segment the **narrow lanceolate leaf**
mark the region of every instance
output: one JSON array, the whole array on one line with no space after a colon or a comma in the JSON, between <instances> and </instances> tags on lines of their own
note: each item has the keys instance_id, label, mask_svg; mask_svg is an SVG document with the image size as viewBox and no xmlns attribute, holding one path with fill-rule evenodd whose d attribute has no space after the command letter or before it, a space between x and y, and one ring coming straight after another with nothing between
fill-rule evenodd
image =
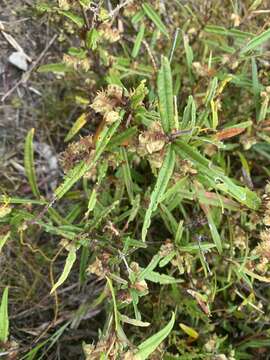
<instances>
[{"instance_id":1,"label":"narrow lanceolate leaf","mask_svg":"<svg viewBox=\"0 0 270 360\"><path fill-rule=\"evenodd\" d=\"M76 259L76 248L74 247L73 246L70 250L66 259L65 265L62 273L60 277L57 282L56 282L52 288L50 293L52 294L56 289L64 283L68 276Z\"/></svg>"},{"instance_id":2,"label":"narrow lanceolate leaf","mask_svg":"<svg viewBox=\"0 0 270 360\"><path fill-rule=\"evenodd\" d=\"M145 29L145 25L142 23L139 30L138 34L137 34L136 38L132 52L131 56L134 58L136 58L140 50L141 44L143 40Z\"/></svg>"},{"instance_id":3,"label":"narrow lanceolate leaf","mask_svg":"<svg viewBox=\"0 0 270 360\"><path fill-rule=\"evenodd\" d=\"M158 88L159 108L162 126L165 133L171 132L174 126L174 112L173 91L172 78L170 64L169 60L165 56L162 59L162 64L158 74L158 78L157 83Z\"/></svg>"},{"instance_id":4,"label":"narrow lanceolate leaf","mask_svg":"<svg viewBox=\"0 0 270 360\"><path fill-rule=\"evenodd\" d=\"M64 73L71 70L71 69L67 64L63 63L53 63L49 64L41 65L37 70L38 72L43 73L51 72L56 73Z\"/></svg>"},{"instance_id":5,"label":"narrow lanceolate leaf","mask_svg":"<svg viewBox=\"0 0 270 360\"><path fill-rule=\"evenodd\" d=\"M160 274L159 272L153 271L151 271L146 274L145 279L152 282L157 283L161 285L175 284L176 283L183 282L183 280L181 279L176 279L173 277L166 274Z\"/></svg>"},{"instance_id":6,"label":"narrow lanceolate leaf","mask_svg":"<svg viewBox=\"0 0 270 360\"><path fill-rule=\"evenodd\" d=\"M151 195L150 203L145 216L142 231L142 241L145 241L147 232L151 222L151 217L153 213L156 209L166 189L174 168L175 162L175 154L173 149L171 145L168 145L167 152L163 164L158 175L157 181L153 191Z\"/></svg>"},{"instance_id":7,"label":"narrow lanceolate leaf","mask_svg":"<svg viewBox=\"0 0 270 360\"><path fill-rule=\"evenodd\" d=\"M269 29L265 31L248 42L246 46L241 50L241 54L245 54L250 51L254 50L259 47L264 43L270 39L270 27Z\"/></svg>"},{"instance_id":8,"label":"narrow lanceolate leaf","mask_svg":"<svg viewBox=\"0 0 270 360\"><path fill-rule=\"evenodd\" d=\"M215 244L217 249L220 254L222 253L222 242L216 226L211 213L210 207L206 205L201 204L201 206L207 218L210 231Z\"/></svg>"},{"instance_id":9,"label":"narrow lanceolate leaf","mask_svg":"<svg viewBox=\"0 0 270 360\"><path fill-rule=\"evenodd\" d=\"M167 325L161 330L157 333L149 338L138 346L139 351L135 354L135 360L143 360L148 359L149 355L155 351L155 350L170 333L172 331L175 321L175 315L173 312L171 319Z\"/></svg>"},{"instance_id":10,"label":"narrow lanceolate leaf","mask_svg":"<svg viewBox=\"0 0 270 360\"><path fill-rule=\"evenodd\" d=\"M133 199L133 184L130 170L129 163L126 150L124 148L120 148L120 152L123 163L122 166L122 171L124 180L129 198L131 203L132 203Z\"/></svg>"},{"instance_id":11,"label":"narrow lanceolate leaf","mask_svg":"<svg viewBox=\"0 0 270 360\"><path fill-rule=\"evenodd\" d=\"M62 10L58 10L59 13L65 16L72 21L79 27L80 27L80 28L84 26L84 19L80 16L70 11Z\"/></svg>"},{"instance_id":12,"label":"narrow lanceolate leaf","mask_svg":"<svg viewBox=\"0 0 270 360\"><path fill-rule=\"evenodd\" d=\"M4 342L3 343L7 342L8 338L9 331L9 327L8 308L8 287L6 287L3 293L0 308L0 342Z\"/></svg>"},{"instance_id":13,"label":"narrow lanceolate leaf","mask_svg":"<svg viewBox=\"0 0 270 360\"><path fill-rule=\"evenodd\" d=\"M10 231L8 232L6 233L8 234L2 235L0 237L0 254L1 252L3 247L7 241L10 235Z\"/></svg>"},{"instance_id":14,"label":"narrow lanceolate leaf","mask_svg":"<svg viewBox=\"0 0 270 360\"><path fill-rule=\"evenodd\" d=\"M179 325L182 330L193 339L196 340L199 336L198 332L194 329L182 323L179 324Z\"/></svg>"},{"instance_id":15,"label":"narrow lanceolate leaf","mask_svg":"<svg viewBox=\"0 0 270 360\"><path fill-rule=\"evenodd\" d=\"M142 6L143 9L148 18L154 23L157 27L164 35L169 36L168 32L166 28L160 17L151 5L147 3L143 3Z\"/></svg>"},{"instance_id":16,"label":"narrow lanceolate leaf","mask_svg":"<svg viewBox=\"0 0 270 360\"><path fill-rule=\"evenodd\" d=\"M33 193L36 197L40 197L40 195L37 184L34 165L34 157L33 142L33 138L35 129L33 128L27 133L24 149L24 162L25 172L28 179L29 184Z\"/></svg>"},{"instance_id":17,"label":"narrow lanceolate leaf","mask_svg":"<svg viewBox=\"0 0 270 360\"><path fill-rule=\"evenodd\" d=\"M219 131L215 134L215 138L218 140L224 140L230 138L231 138L240 134L244 131L245 131L245 128L238 127L240 128L232 128L224 129Z\"/></svg>"},{"instance_id":18,"label":"narrow lanceolate leaf","mask_svg":"<svg viewBox=\"0 0 270 360\"><path fill-rule=\"evenodd\" d=\"M78 117L69 131L64 140L66 142L72 139L80 130L87 122L87 115L84 113Z\"/></svg>"},{"instance_id":19,"label":"narrow lanceolate leaf","mask_svg":"<svg viewBox=\"0 0 270 360\"><path fill-rule=\"evenodd\" d=\"M225 175L223 170L215 166L206 158L201 155L197 149L194 149L189 145L177 139L174 144L176 153L182 158L191 160L193 164L197 169L204 179L211 182L211 185L219 191L222 191L229 194L236 199L241 203L252 209L257 210L261 204L261 200L255 192L253 192L247 188L242 187L238 185L231 179Z\"/></svg>"},{"instance_id":20,"label":"narrow lanceolate leaf","mask_svg":"<svg viewBox=\"0 0 270 360\"><path fill-rule=\"evenodd\" d=\"M64 181L55 191L55 198L58 199L62 198L71 187L84 176L86 172L90 171L95 165L108 144L110 140L116 131L120 123L124 113L121 112L119 120L114 123L108 128L106 127L101 133L97 142L96 148L95 155L94 159L90 163L82 161L71 170L67 174Z\"/></svg>"}]
</instances>

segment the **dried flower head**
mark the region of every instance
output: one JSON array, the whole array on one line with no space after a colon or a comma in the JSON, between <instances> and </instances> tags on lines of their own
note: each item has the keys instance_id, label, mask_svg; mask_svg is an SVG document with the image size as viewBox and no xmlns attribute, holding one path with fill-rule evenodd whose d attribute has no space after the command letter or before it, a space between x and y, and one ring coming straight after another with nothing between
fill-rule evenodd
<instances>
[{"instance_id":1,"label":"dried flower head","mask_svg":"<svg viewBox=\"0 0 270 360\"><path fill-rule=\"evenodd\" d=\"M98 258L96 257L95 261L90 265L88 266L87 271L92 274L95 274L98 278L103 279L104 279L106 274L103 267L102 261Z\"/></svg>"},{"instance_id":2,"label":"dried flower head","mask_svg":"<svg viewBox=\"0 0 270 360\"><path fill-rule=\"evenodd\" d=\"M98 341L96 345L87 344L83 343L83 350L85 355L85 359L88 360L100 360L106 353L106 359L111 360L118 358L118 356L121 351L119 342L118 342L115 334L113 334L104 339L102 339Z\"/></svg>"},{"instance_id":3,"label":"dried flower head","mask_svg":"<svg viewBox=\"0 0 270 360\"><path fill-rule=\"evenodd\" d=\"M163 163L165 152L164 154L163 148L160 152L156 152L148 155L148 157L147 157L151 167L152 170L155 174L156 169L160 169Z\"/></svg>"},{"instance_id":4,"label":"dried flower head","mask_svg":"<svg viewBox=\"0 0 270 360\"><path fill-rule=\"evenodd\" d=\"M144 156L148 154L153 154L154 152L158 152L164 148L166 141L166 136L164 133L160 123L156 121L153 121L149 127L148 130L139 135L139 144L138 151L139 155Z\"/></svg>"},{"instance_id":5,"label":"dried flower head","mask_svg":"<svg viewBox=\"0 0 270 360\"><path fill-rule=\"evenodd\" d=\"M110 111L104 115L104 118L107 124L109 124L109 125L115 122L119 119L119 113L116 111Z\"/></svg>"},{"instance_id":6,"label":"dried flower head","mask_svg":"<svg viewBox=\"0 0 270 360\"><path fill-rule=\"evenodd\" d=\"M241 227L237 225L234 230L234 239L233 237L235 247L239 248L237 249L242 249L242 250L246 248L247 244L247 236L245 232Z\"/></svg>"},{"instance_id":7,"label":"dried flower head","mask_svg":"<svg viewBox=\"0 0 270 360\"><path fill-rule=\"evenodd\" d=\"M263 218L263 221L264 225L269 226L270 226L270 211L268 210L269 211L265 211Z\"/></svg>"},{"instance_id":8,"label":"dried flower head","mask_svg":"<svg viewBox=\"0 0 270 360\"><path fill-rule=\"evenodd\" d=\"M94 148L95 148L93 141L93 137L94 136L90 135L81 139L77 142L70 143L67 148L64 152L60 154L59 160L62 167L65 173L72 169L76 164L82 160L87 161L91 161L91 160L94 156L95 152Z\"/></svg>"},{"instance_id":9,"label":"dried flower head","mask_svg":"<svg viewBox=\"0 0 270 360\"><path fill-rule=\"evenodd\" d=\"M109 22L105 22L100 25L98 29L99 32L102 37L111 43L116 42L120 40L120 32L118 29L114 28L112 28L112 26Z\"/></svg>"},{"instance_id":10,"label":"dried flower head","mask_svg":"<svg viewBox=\"0 0 270 360\"><path fill-rule=\"evenodd\" d=\"M178 269L181 275L182 274L187 273L188 275L191 271L192 265L194 260L193 256L190 254L186 253L182 255L177 254L177 256L171 261L172 265L178 267Z\"/></svg>"},{"instance_id":11,"label":"dried flower head","mask_svg":"<svg viewBox=\"0 0 270 360\"><path fill-rule=\"evenodd\" d=\"M174 250L174 246L170 239L167 239L165 243L165 244L162 245L159 251L159 255L163 257L164 257L168 255Z\"/></svg>"},{"instance_id":12,"label":"dried flower head","mask_svg":"<svg viewBox=\"0 0 270 360\"><path fill-rule=\"evenodd\" d=\"M131 17L136 14L136 12L140 10L140 7L138 3L136 5L136 2L132 1L132 2L125 6L124 9L124 16Z\"/></svg>"},{"instance_id":13,"label":"dried flower head","mask_svg":"<svg viewBox=\"0 0 270 360\"><path fill-rule=\"evenodd\" d=\"M240 25L241 21L241 19L239 15L235 13L234 12L231 16L231 20L233 21L234 25L234 27L238 27Z\"/></svg>"},{"instance_id":14,"label":"dried flower head","mask_svg":"<svg viewBox=\"0 0 270 360\"><path fill-rule=\"evenodd\" d=\"M90 106L95 112L99 113L104 114L113 110L114 106L114 102L108 97L106 92L104 91L99 91L93 102Z\"/></svg>"},{"instance_id":15,"label":"dried flower head","mask_svg":"<svg viewBox=\"0 0 270 360\"><path fill-rule=\"evenodd\" d=\"M82 70L86 72L90 69L91 65L91 62L89 58L87 57L83 59L81 59L75 56L67 55L69 54L64 54L63 57L63 62L72 67L76 70Z\"/></svg>"},{"instance_id":16,"label":"dried flower head","mask_svg":"<svg viewBox=\"0 0 270 360\"><path fill-rule=\"evenodd\" d=\"M114 85L109 85L106 90L99 91L93 102L90 106L95 112L100 113L106 116L113 111L117 112L116 111L119 105L121 105L122 101L123 94L123 90L120 86ZM115 114L110 114L109 118L117 115Z\"/></svg>"}]
</instances>

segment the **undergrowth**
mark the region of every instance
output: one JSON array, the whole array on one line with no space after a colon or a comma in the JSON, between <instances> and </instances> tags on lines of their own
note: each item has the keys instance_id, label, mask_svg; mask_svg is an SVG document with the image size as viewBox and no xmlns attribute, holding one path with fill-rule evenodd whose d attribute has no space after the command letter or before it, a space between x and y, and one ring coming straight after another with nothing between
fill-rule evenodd
<instances>
[{"instance_id":1,"label":"undergrowth","mask_svg":"<svg viewBox=\"0 0 270 360\"><path fill-rule=\"evenodd\" d=\"M35 156L35 129L29 129L24 145L24 169L33 196L23 197L9 189L3 189L0 212L1 231L0 248L4 272L0 313L1 354L25 360L46 358L51 359L146 359L268 359L270 343L269 313L270 251L270 188L268 183L270 154L269 119L269 48L270 34L267 1L121 1L61 1L38 4L34 11L35 18L49 21L59 33L58 41L65 44L66 52L59 57L59 61L42 65L37 69L45 84L51 77L68 88L65 109L73 102L77 106L69 130L65 124L56 130L65 144L58 158L64 174L57 187L46 196L36 173ZM54 105L61 118L61 108L52 98L47 111L50 122L54 121ZM21 302L29 317L28 321L12 315ZM48 299L54 300L54 307L46 308Z\"/></svg>"}]
</instances>

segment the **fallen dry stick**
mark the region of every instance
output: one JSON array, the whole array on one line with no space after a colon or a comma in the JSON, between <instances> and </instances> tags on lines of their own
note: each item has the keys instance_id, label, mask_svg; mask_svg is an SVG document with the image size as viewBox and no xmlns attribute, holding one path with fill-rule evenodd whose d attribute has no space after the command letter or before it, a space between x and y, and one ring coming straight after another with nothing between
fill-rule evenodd
<instances>
[{"instance_id":1,"label":"fallen dry stick","mask_svg":"<svg viewBox=\"0 0 270 360\"><path fill-rule=\"evenodd\" d=\"M22 84L26 83L28 80L32 72L40 62L56 39L58 35L56 34L55 34L44 49L38 57L33 63L27 72L24 73L19 81L1 98L2 103L8 97Z\"/></svg>"}]
</instances>

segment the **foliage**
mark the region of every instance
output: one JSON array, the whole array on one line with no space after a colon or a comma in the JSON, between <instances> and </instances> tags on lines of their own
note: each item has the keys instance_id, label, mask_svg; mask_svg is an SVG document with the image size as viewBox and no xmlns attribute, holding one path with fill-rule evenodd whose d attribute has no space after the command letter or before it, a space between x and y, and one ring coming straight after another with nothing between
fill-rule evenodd
<instances>
[{"instance_id":1,"label":"foliage","mask_svg":"<svg viewBox=\"0 0 270 360\"><path fill-rule=\"evenodd\" d=\"M66 322L47 335L46 340L23 352L25 359L41 359L69 329L78 328L90 312L102 307L105 312L93 345L92 338L83 338L82 346L86 359L240 359L265 358L270 346L268 287L270 280L270 190L268 182L270 153L269 120L269 43L270 31L261 15L266 8L262 1L222 2L146 1L106 2L60 1L38 4L36 16L54 20L59 28L64 24L62 35L74 39L58 61L41 65L38 70L39 76L51 75L76 85L72 100L80 110L62 136L67 148L58 155L64 174L49 199L39 184L34 153L34 128L26 136L24 151L25 174L34 197L23 197L11 191L1 197L0 222L8 228L0 234L0 251L7 251L13 238L41 260L50 271L50 294L55 300L54 326L65 315L65 295L60 291L75 284L79 294L85 295L83 289L92 278L101 284L96 298L79 303ZM47 247L43 242L30 242L37 228L40 236L51 236L54 246ZM62 259L60 268L53 269L58 257ZM2 341L6 342L8 328L2 331Z\"/></svg>"}]
</instances>

